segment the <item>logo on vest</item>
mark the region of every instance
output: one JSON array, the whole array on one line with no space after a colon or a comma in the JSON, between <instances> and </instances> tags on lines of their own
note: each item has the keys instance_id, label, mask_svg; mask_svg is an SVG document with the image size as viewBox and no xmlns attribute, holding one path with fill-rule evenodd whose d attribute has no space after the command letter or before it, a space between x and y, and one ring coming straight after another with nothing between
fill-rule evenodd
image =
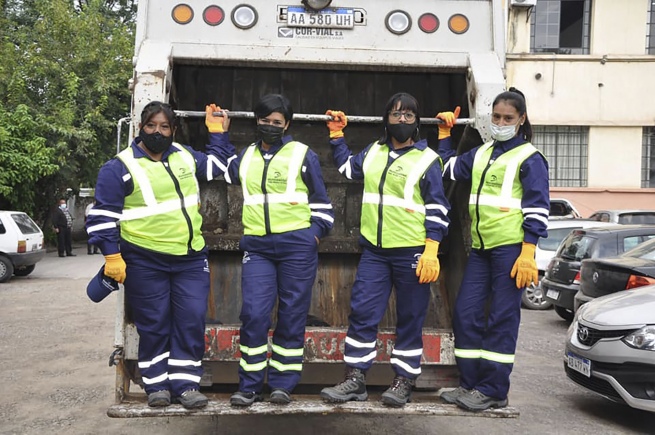
<instances>
[{"instance_id":1,"label":"logo on vest","mask_svg":"<svg viewBox=\"0 0 655 435\"><path fill-rule=\"evenodd\" d=\"M184 180L194 176L193 173L190 172L188 168L184 167L179 167L177 173L177 178L180 180Z\"/></svg>"},{"instance_id":2,"label":"logo on vest","mask_svg":"<svg viewBox=\"0 0 655 435\"><path fill-rule=\"evenodd\" d=\"M399 180L404 180L408 177L407 176L403 167L399 165L397 165L391 167L388 172L388 175L390 175L395 178Z\"/></svg>"},{"instance_id":3,"label":"logo on vest","mask_svg":"<svg viewBox=\"0 0 655 435\"><path fill-rule=\"evenodd\" d=\"M287 180L283 177L281 172L277 171L274 171L268 178L268 182L272 184L286 184Z\"/></svg>"},{"instance_id":4,"label":"logo on vest","mask_svg":"<svg viewBox=\"0 0 655 435\"><path fill-rule=\"evenodd\" d=\"M502 183L498 182L498 178L495 174L491 174L488 178L485 179L485 184L496 187L501 187L502 185Z\"/></svg>"}]
</instances>

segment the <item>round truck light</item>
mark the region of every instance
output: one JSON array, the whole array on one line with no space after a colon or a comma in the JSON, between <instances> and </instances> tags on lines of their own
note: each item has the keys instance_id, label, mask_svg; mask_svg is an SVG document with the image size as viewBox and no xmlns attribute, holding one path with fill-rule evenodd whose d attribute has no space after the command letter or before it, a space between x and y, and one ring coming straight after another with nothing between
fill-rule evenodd
<instances>
[{"instance_id":1,"label":"round truck light","mask_svg":"<svg viewBox=\"0 0 655 435\"><path fill-rule=\"evenodd\" d=\"M190 5L184 4L178 4L173 8L172 13L172 17L175 22L179 24L187 24L193 20L194 14L193 10Z\"/></svg>"},{"instance_id":2,"label":"round truck light","mask_svg":"<svg viewBox=\"0 0 655 435\"><path fill-rule=\"evenodd\" d=\"M469 21L467 17L461 14L455 14L449 18L448 24L451 31L456 34L463 34L469 30Z\"/></svg>"},{"instance_id":3,"label":"round truck light","mask_svg":"<svg viewBox=\"0 0 655 435\"><path fill-rule=\"evenodd\" d=\"M333 0L302 0L302 4L311 9L317 11L324 9L328 7L332 1Z\"/></svg>"},{"instance_id":4,"label":"round truck light","mask_svg":"<svg viewBox=\"0 0 655 435\"><path fill-rule=\"evenodd\" d=\"M440 24L438 18L434 14L430 13L425 13L419 17L418 24L420 30L426 33L434 33L438 29Z\"/></svg>"},{"instance_id":5,"label":"round truck light","mask_svg":"<svg viewBox=\"0 0 655 435\"><path fill-rule=\"evenodd\" d=\"M391 12L386 16L385 23L386 26L389 31L395 34L400 35L408 32L411 27L411 19L409 15L405 12L400 10L396 10Z\"/></svg>"},{"instance_id":6,"label":"round truck light","mask_svg":"<svg viewBox=\"0 0 655 435\"><path fill-rule=\"evenodd\" d=\"M212 26L216 26L222 23L225 17L223 9L215 5L211 5L206 8L203 13L203 19L207 24Z\"/></svg>"},{"instance_id":7,"label":"round truck light","mask_svg":"<svg viewBox=\"0 0 655 435\"><path fill-rule=\"evenodd\" d=\"M258 17L256 10L251 6L243 4L235 7L232 12L231 17L233 24L237 27L241 29L248 29L252 27L257 23Z\"/></svg>"}]
</instances>

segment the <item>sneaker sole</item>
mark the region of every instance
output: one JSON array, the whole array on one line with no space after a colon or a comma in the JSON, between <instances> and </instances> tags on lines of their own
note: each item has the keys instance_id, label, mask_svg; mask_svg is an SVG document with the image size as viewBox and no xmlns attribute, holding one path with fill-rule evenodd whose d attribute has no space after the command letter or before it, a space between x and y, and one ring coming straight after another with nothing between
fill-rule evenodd
<instances>
[{"instance_id":1,"label":"sneaker sole","mask_svg":"<svg viewBox=\"0 0 655 435\"><path fill-rule=\"evenodd\" d=\"M452 397L452 396L441 395L440 397L445 403L450 404L455 404L457 403L457 399L461 396L456 396Z\"/></svg>"},{"instance_id":2,"label":"sneaker sole","mask_svg":"<svg viewBox=\"0 0 655 435\"><path fill-rule=\"evenodd\" d=\"M290 403L291 401L291 400L284 398L270 398L270 403L276 404L279 405L286 405Z\"/></svg>"},{"instance_id":3,"label":"sneaker sole","mask_svg":"<svg viewBox=\"0 0 655 435\"><path fill-rule=\"evenodd\" d=\"M408 399L405 403L404 401L400 401L396 398L392 396L388 395L386 397L384 393L383 393L381 398L381 402L385 405L393 407L401 407L406 406L404 405L412 400L408 398Z\"/></svg>"},{"instance_id":4,"label":"sneaker sole","mask_svg":"<svg viewBox=\"0 0 655 435\"><path fill-rule=\"evenodd\" d=\"M469 405L462 401L457 400L456 404L459 406L469 411L475 412L479 412L494 408L496 409L503 408L508 406L508 401L506 400L502 402L495 402L488 405L490 406L480 407L474 407Z\"/></svg>"},{"instance_id":5,"label":"sneaker sole","mask_svg":"<svg viewBox=\"0 0 655 435\"><path fill-rule=\"evenodd\" d=\"M165 407L170 405L171 404L169 400L163 399L158 399L148 402L148 406L151 407Z\"/></svg>"},{"instance_id":6,"label":"sneaker sole","mask_svg":"<svg viewBox=\"0 0 655 435\"><path fill-rule=\"evenodd\" d=\"M256 402L261 402L262 400L261 398L257 398L251 401L246 401L238 399L230 399L230 404L231 406L240 407L246 407L250 406Z\"/></svg>"},{"instance_id":7,"label":"sneaker sole","mask_svg":"<svg viewBox=\"0 0 655 435\"><path fill-rule=\"evenodd\" d=\"M355 394L351 394L340 396L333 396L328 393L321 392L320 397L325 401L329 403L344 403L348 401L365 401L369 398L367 393Z\"/></svg>"}]
</instances>

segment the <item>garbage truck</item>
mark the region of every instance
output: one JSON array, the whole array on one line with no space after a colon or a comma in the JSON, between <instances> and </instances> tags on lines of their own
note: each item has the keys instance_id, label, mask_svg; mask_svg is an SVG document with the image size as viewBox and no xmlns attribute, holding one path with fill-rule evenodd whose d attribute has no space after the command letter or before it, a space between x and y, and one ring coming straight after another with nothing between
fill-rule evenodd
<instances>
[{"instance_id":1,"label":"garbage truck","mask_svg":"<svg viewBox=\"0 0 655 435\"><path fill-rule=\"evenodd\" d=\"M132 94L130 140L135 136L142 108L153 99L170 103L180 116L175 140L202 151L209 137L204 122L204 107L212 102L232 111L230 137L239 151L256 140L252 107L266 93L282 93L290 99L296 114L288 131L295 139L309 145L318 155L335 214L334 228L319 246L319 264L306 330L302 379L291 404L282 408L265 402L253 405L246 411L229 407L229 394L237 390L238 378L241 284L242 190L219 179L201 185L201 212L203 216L203 234L209 249L211 284L201 387L211 400L207 408L191 412L177 405L148 409L137 364L138 336L121 291L118 295L115 348L109 363L116 366L116 403L108 408L109 417L129 417L255 413L409 413L445 415L466 414L452 405L440 404L438 389L458 386L451 321L454 303L470 246L470 223L467 210L469 185L445 185L452 206L450 231L440 251L441 277L431 287L432 293L423 331L422 375L418 378L412 403L399 410L382 407L373 394L367 403L322 404L317 391L342 380L344 344L348 323L350 294L361 252L358 243L363 183L345 179L333 164L324 114L327 109L343 110L350 118L345 137L354 153L362 149L382 134L382 111L391 94L407 91L421 103L422 134L436 150L436 113L462 106L461 125L452 131L461 152L488 140L492 98L504 90L505 34L505 6L501 0L427 0L399 3L389 0L196 0L184 3L177 0L140 0L138 4L133 78L129 81ZM395 301L393 295L379 329L377 358L366 379L370 390L388 386L393 376L389 360L394 341ZM513 407L481 413L493 416L518 415Z\"/></svg>"}]
</instances>

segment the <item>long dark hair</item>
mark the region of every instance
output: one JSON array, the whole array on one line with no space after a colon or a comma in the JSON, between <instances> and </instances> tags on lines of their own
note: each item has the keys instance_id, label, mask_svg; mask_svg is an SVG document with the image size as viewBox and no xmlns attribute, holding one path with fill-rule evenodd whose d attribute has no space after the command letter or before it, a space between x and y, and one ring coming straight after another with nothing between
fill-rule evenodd
<instances>
[{"instance_id":1,"label":"long dark hair","mask_svg":"<svg viewBox=\"0 0 655 435\"><path fill-rule=\"evenodd\" d=\"M522 117L525 113L525 120L521 126L520 126L517 134L523 137L526 141L530 142L532 139L533 132L531 124L528 118L525 96L521 91L511 86L509 90L500 94L494 99L492 107L495 107L499 102L503 101L513 106Z\"/></svg>"},{"instance_id":2,"label":"long dark hair","mask_svg":"<svg viewBox=\"0 0 655 435\"><path fill-rule=\"evenodd\" d=\"M171 127L171 130L174 130L175 124L177 119L175 113L172 108L169 104L158 101L152 101L146 105L143 109L141 113L141 125L144 125L148 123L152 117L159 113L163 113L167 119Z\"/></svg>"},{"instance_id":3,"label":"long dark hair","mask_svg":"<svg viewBox=\"0 0 655 435\"><path fill-rule=\"evenodd\" d=\"M416 129L411 137L414 142L418 142L420 139L420 120L419 103L413 96L407 93L401 92L392 96L388 101L385 107L383 115L384 134L379 140L380 143L391 143L391 136L388 130L389 120L389 113L396 108L396 105L400 102L399 110L412 111L416 116Z\"/></svg>"}]
</instances>

